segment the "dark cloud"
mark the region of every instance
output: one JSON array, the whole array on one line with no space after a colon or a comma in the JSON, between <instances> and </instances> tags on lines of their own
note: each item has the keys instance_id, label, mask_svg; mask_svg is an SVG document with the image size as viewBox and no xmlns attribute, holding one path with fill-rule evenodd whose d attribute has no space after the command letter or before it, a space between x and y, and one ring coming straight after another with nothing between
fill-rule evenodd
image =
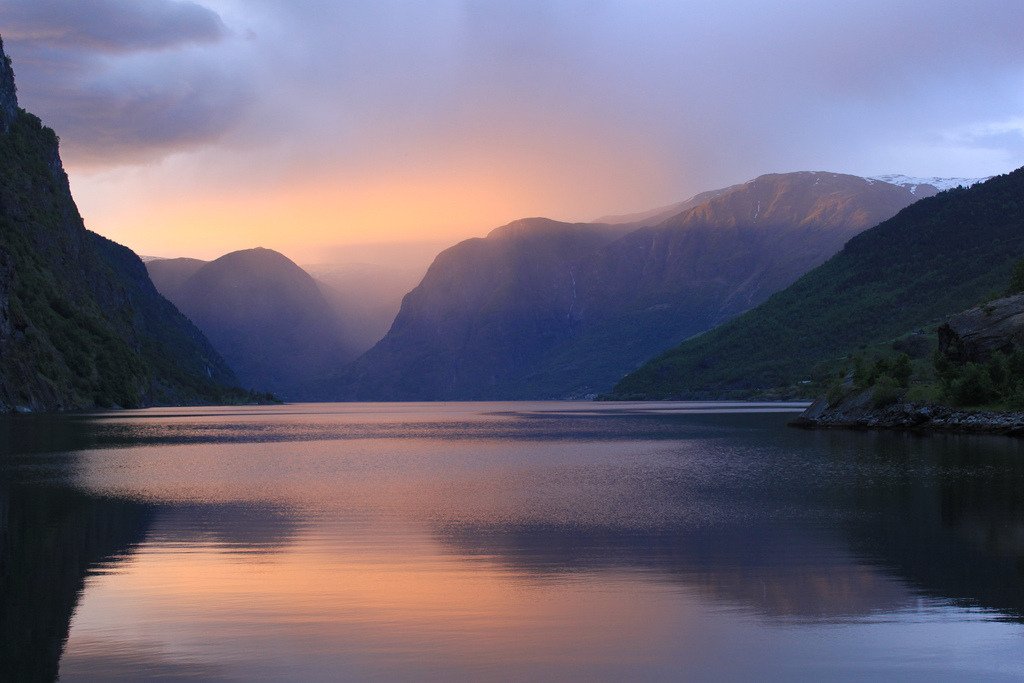
<instances>
[{"instance_id":1,"label":"dark cloud","mask_svg":"<svg viewBox=\"0 0 1024 683\"><path fill-rule=\"evenodd\" d=\"M227 43L232 39L219 15L203 5L175 0L17 0L0 3L0 29L15 67L21 105L39 115L62 136L64 159L73 165L105 165L143 162L218 139L239 120L251 98L251 90Z\"/></svg>"},{"instance_id":2,"label":"dark cloud","mask_svg":"<svg viewBox=\"0 0 1024 683\"><path fill-rule=\"evenodd\" d=\"M186 0L4 0L0 5L0 25L6 38L16 41L30 41L37 46L47 44L59 46L64 49L79 48L98 51L119 52L167 48L190 43L210 43L225 37L226 29L218 14L203 6Z\"/></svg>"},{"instance_id":3,"label":"dark cloud","mask_svg":"<svg viewBox=\"0 0 1024 683\"><path fill-rule=\"evenodd\" d=\"M181 74L171 65L151 65L140 74L111 74L83 82L70 82L66 88L45 91L32 99L32 110L51 112L45 122L59 132L62 138L64 155L76 165L108 165L112 163L135 163L155 159L172 152L214 141L233 126L244 113L249 99L248 89L212 67Z\"/></svg>"},{"instance_id":4,"label":"dark cloud","mask_svg":"<svg viewBox=\"0 0 1024 683\"><path fill-rule=\"evenodd\" d=\"M916 0L847 2L735 0L360 0L198 0L0 0L0 27L15 61L24 104L59 129L73 160L112 164L154 157L229 137L231 145L250 148L237 162L246 173L261 152L265 167L339 168L363 178L436 167L439 157L450 167L471 163L521 166L524 185L543 166L564 183L560 218L664 204L694 192L747 179L764 172L813 168L860 173L986 175L1023 164L1024 66L1024 3L994 0L959 3ZM597 196L622 205L585 206Z\"/></svg>"}]
</instances>

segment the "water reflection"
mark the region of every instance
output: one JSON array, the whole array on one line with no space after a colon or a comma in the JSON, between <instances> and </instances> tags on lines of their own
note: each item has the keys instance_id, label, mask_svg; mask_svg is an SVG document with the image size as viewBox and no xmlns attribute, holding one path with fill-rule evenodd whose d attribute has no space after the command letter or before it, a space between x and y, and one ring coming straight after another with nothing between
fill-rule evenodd
<instances>
[{"instance_id":1,"label":"water reflection","mask_svg":"<svg viewBox=\"0 0 1024 683\"><path fill-rule=\"evenodd\" d=\"M788 528L767 524L743 525L651 530L620 528L587 528L539 525L466 526L446 530L439 536L458 553L495 559L521 570L543 575L550 573L607 571L619 569L640 570L657 573L652 578L680 584L708 598L774 618L835 619L908 608L917 602L899 579L859 561L829 536L800 528Z\"/></svg>"},{"instance_id":2,"label":"water reflection","mask_svg":"<svg viewBox=\"0 0 1024 683\"><path fill-rule=\"evenodd\" d=\"M453 524L434 531L454 552L500 560L508 566L540 574L629 568L655 571L717 598L772 616L809 618L865 615L914 605L921 596L997 611L1001 617L1018 620L1024 617L1024 449L1018 440L951 435L921 436L886 433L823 433L812 436L776 435L785 450L763 449L772 462L752 488L732 489L730 472L723 467L711 486L718 504L710 524L706 517L677 519L674 525L635 526L550 523ZM679 505L661 497L695 494L677 480L672 490L648 488L643 505L678 510ZM763 441L764 433L736 432L729 442L736 455ZM750 463L732 462L733 469L751 467Z\"/></svg>"},{"instance_id":3,"label":"water reflection","mask_svg":"<svg viewBox=\"0 0 1024 683\"><path fill-rule=\"evenodd\" d=\"M0 667L4 680L19 681L54 680L72 614L83 587L86 573L114 564L130 553L144 538L152 520L152 512L148 506L126 501L101 498L63 489L33 488L0 484L0 602Z\"/></svg>"},{"instance_id":4,"label":"water reflection","mask_svg":"<svg viewBox=\"0 0 1024 683\"><path fill-rule=\"evenodd\" d=\"M77 680L334 680L338 678L678 678L684 670L690 679L892 676L927 679L985 675L1010 679L1024 672L1017 660L1024 612L1024 452L1016 440L947 436L921 438L892 434L808 433L784 428L785 415L698 408L671 412L570 404L454 406L293 406L255 410L161 411L7 421L0 458L0 527L2 531L2 674L19 680Z\"/></svg>"}]
</instances>

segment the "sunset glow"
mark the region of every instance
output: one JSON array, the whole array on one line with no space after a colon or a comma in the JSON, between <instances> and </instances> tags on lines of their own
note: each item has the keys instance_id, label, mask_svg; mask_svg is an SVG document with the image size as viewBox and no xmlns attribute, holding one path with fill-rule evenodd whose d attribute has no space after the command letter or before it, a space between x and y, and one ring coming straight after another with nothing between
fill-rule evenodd
<instances>
[{"instance_id":1,"label":"sunset glow","mask_svg":"<svg viewBox=\"0 0 1024 683\"><path fill-rule=\"evenodd\" d=\"M1024 426L1024 1L663 0L0 0L0 681L242 683L365 681L1007 681L1023 681Z\"/></svg>"},{"instance_id":2,"label":"sunset glow","mask_svg":"<svg viewBox=\"0 0 1024 683\"><path fill-rule=\"evenodd\" d=\"M260 244L307 262L343 244L459 239L479 235L519 217L539 215L571 221L651 208L770 172L825 169L865 175L891 172L980 177L1010 170L1024 147L1016 29L1024 19L1014 4L992 0L968 8L923 2L768 7L745 0L729 3L462 2L283 3L212 0L198 4L110 2L76 13L51 1L10 3L0 10L8 49L19 71L21 103L59 131L76 198L88 226L147 255L211 257ZM911 22L920 30L892 39L892 32Z\"/></svg>"}]
</instances>

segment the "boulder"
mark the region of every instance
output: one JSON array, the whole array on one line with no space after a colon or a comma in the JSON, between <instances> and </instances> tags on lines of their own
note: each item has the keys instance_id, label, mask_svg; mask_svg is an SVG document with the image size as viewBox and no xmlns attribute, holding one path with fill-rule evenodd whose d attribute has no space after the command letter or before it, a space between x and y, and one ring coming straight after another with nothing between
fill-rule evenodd
<instances>
[{"instance_id":1,"label":"boulder","mask_svg":"<svg viewBox=\"0 0 1024 683\"><path fill-rule=\"evenodd\" d=\"M1024 344L1024 294L1017 294L975 307L954 316L938 328L939 349L953 362L985 362L997 351L1010 352L1016 347Z\"/></svg>"}]
</instances>

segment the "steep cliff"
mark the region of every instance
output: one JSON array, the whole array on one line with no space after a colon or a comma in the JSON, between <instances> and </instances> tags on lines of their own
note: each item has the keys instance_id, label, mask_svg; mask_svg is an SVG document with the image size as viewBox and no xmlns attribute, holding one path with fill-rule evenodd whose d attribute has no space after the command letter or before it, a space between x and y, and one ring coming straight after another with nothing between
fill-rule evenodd
<instances>
[{"instance_id":1,"label":"steep cliff","mask_svg":"<svg viewBox=\"0 0 1024 683\"><path fill-rule=\"evenodd\" d=\"M1010 353L1015 349L1024 347L1024 293L988 302L953 316L937 329L940 351L952 361L959 363L972 362L976 363L988 361L994 352Z\"/></svg>"},{"instance_id":2,"label":"steep cliff","mask_svg":"<svg viewBox=\"0 0 1024 683\"><path fill-rule=\"evenodd\" d=\"M245 399L236 388L234 375L200 332L155 290L140 259L128 249L86 230L76 207L59 157L57 136L32 115L17 108L12 69L0 43L0 409L64 410L109 406L135 406L159 403L193 403Z\"/></svg>"},{"instance_id":3,"label":"steep cliff","mask_svg":"<svg viewBox=\"0 0 1024 683\"><path fill-rule=\"evenodd\" d=\"M520 220L493 231L485 238L467 240L439 254L419 286L407 295L388 334L347 369L343 376L325 381L324 396L364 400L426 400L460 398L518 398L523 380L540 365L551 348L577 334L579 320L574 314L579 295L575 280L579 260L622 234L622 227L570 224L538 218Z\"/></svg>"}]
</instances>

